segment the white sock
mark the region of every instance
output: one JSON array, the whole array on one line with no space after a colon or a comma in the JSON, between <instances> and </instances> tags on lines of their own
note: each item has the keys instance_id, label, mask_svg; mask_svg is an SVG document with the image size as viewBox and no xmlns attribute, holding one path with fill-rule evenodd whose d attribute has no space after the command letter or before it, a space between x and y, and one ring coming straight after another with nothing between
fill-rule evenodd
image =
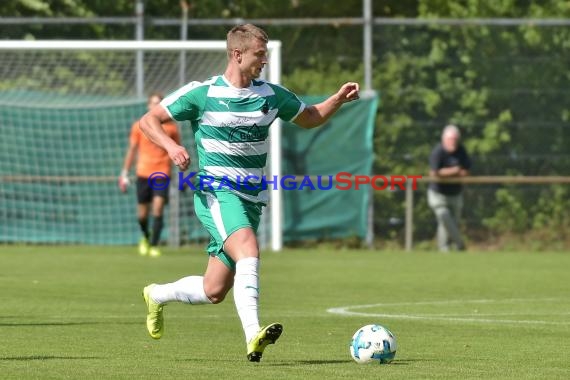
<instances>
[{"instance_id":1,"label":"white sock","mask_svg":"<svg viewBox=\"0 0 570 380\"><path fill-rule=\"evenodd\" d=\"M247 342L251 340L260 329L258 314L259 282L258 273L259 259L254 257L250 257L239 260L236 264L236 268L233 291L234 295L234 299L237 311L240 318Z\"/></svg>"},{"instance_id":2,"label":"white sock","mask_svg":"<svg viewBox=\"0 0 570 380\"><path fill-rule=\"evenodd\" d=\"M157 285L153 287L150 296L155 302L162 304L172 301L177 301L192 304L207 304L211 302L205 293L203 285L203 276L187 276L175 282L162 285Z\"/></svg>"}]
</instances>

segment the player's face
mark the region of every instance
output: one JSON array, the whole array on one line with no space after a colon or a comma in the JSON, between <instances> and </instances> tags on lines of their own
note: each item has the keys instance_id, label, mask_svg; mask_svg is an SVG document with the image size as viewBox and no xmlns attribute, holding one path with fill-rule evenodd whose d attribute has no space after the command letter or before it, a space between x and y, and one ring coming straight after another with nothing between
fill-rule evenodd
<instances>
[{"instance_id":1,"label":"player's face","mask_svg":"<svg viewBox=\"0 0 570 380\"><path fill-rule=\"evenodd\" d=\"M258 78L261 74L263 67L267 64L268 60L268 53L267 44L263 41L256 39L254 39L250 44L249 48L242 52L241 59L242 57L241 66L242 72L252 78Z\"/></svg>"},{"instance_id":2,"label":"player's face","mask_svg":"<svg viewBox=\"0 0 570 380\"><path fill-rule=\"evenodd\" d=\"M161 99L157 96L153 96L148 99L147 106L148 110L150 110L160 103Z\"/></svg>"}]
</instances>

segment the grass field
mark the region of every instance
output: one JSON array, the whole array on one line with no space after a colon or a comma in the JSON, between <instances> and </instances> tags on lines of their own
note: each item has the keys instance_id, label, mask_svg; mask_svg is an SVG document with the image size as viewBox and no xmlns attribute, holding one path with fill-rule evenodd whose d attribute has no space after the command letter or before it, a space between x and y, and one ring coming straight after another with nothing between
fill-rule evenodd
<instances>
[{"instance_id":1,"label":"grass field","mask_svg":"<svg viewBox=\"0 0 570 380\"><path fill-rule=\"evenodd\" d=\"M263 322L281 321L286 329L277 345L268 348L261 363L247 363L241 329L231 296L221 305L193 306L174 304L165 307L165 336L159 341L150 340L145 329L145 308L140 295L142 286L150 282L166 282L190 274L202 273L206 257L200 250L165 250L163 257L156 259L138 257L130 247L76 247L0 246L0 332L0 379L177 379L297 379L372 378L392 379L445 378L570 379L570 255L525 253L414 254L364 251L314 250L290 250L279 254L265 253L262 262L261 289L261 317ZM395 361L389 365L358 365L349 358L348 343L356 328L369 323L382 323L396 334L399 346Z\"/></svg>"}]
</instances>

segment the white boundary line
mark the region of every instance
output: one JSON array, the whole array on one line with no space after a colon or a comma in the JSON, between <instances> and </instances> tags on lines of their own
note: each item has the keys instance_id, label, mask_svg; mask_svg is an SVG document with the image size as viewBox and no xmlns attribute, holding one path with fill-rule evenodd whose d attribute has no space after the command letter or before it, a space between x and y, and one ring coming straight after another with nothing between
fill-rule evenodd
<instances>
[{"instance_id":1,"label":"white boundary line","mask_svg":"<svg viewBox=\"0 0 570 380\"><path fill-rule=\"evenodd\" d=\"M541 302L551 302L562 301L558 298L522 299L514 298L512 299L496 300L490 299L468 300L454 300L432 301L409 302L393 303L382 303L363 305L354 305L326 309L328 313L346 316L360 316L399 319L416 320L427 320L457 322L494 323L500 324L551 325L570 325L570 321L519 320L463 317L456 316L459 314L435 314L431 315L419 314L402 314L376 313L353 311L357 309L367 309L375 307L400 306L442 305L461 304L479 304L502 303ZM540 315L568 315L568 313L545 313ZM519 315L533 315L526 313L520 313ZM483 314L486 316L493 316L494 314ZM511 315L518 315L513 312ZM502 314L496 314L498 316Z\"/></svg>"}]
</instances>

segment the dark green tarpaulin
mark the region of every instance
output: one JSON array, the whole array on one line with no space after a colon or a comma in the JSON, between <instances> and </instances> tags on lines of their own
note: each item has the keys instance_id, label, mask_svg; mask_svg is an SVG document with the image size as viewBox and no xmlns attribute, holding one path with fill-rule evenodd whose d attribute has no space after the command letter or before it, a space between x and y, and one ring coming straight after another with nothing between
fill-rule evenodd
<instances>
[{"instance_id":1,"label":"dark green tarpaulin","mask_svg":"<svg viewBox=\"0 0 570 380\"><path fill-rule=\"evenodd\" d=\"M284 122L282 135L283 153L283 173L292 175L333 176L340 172L346 172L362 175L371 175L373 159L373 135L375 119L378 103L378 96L371 96L344 105L326 125L317 129L305 130ZM357 236L365 239L367 231L367 210L370 193L368 188L341 190L334 188L328 190L312 190L308 188L283 192L284 216L284 241L347 237ZM302 97L307 104L315 104L325 99L321 97Z\"/></svg>"}]
</instances>

